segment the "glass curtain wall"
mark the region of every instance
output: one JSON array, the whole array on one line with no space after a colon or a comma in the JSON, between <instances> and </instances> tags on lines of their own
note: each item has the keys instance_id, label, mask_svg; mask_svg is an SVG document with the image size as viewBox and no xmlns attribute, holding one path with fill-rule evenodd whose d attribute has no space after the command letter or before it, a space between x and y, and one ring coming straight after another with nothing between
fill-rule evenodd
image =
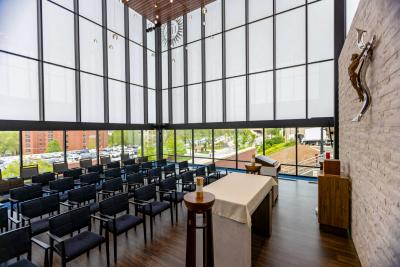
<instances>
[{"instance_id":1,"label":"glass curtain wall","mask_svg":"<svg viewBox=\"0 0 400 267\"><path fill-rule=\"evenodd\" d=\"M66 151L67 161L69 168L79 167L79 161L82 159L92 159L93 165L97 164L97 131L92 130L90 131L66 131ZM106 142L107 140L103 133L101 142Z\"/></svg>"},{"instance_id":2,"label":"glass curtain wall","mask_svg":"<svg viewBox=\"0 0 400 267\"><path fill-rule=\"evenodd\" d=\"M177 162L183 161L187 161L192 164L193 147L192 130L176 130L176 158Z\"/></svg>"},{"instance_id":3,"label":"glass curtain wall","mask_svg":"<svg viewBox=\"0 0 400 267\"><path fill-rule=\"evenodd\" d=\"M175 161L175 141L174 130L164 130L163 133L163 158L167 159L169 161Z\"/></svg>"},{"instance_id":4,"label":"glass curtain wall","mask_svg":"<svg viewBox=\"0 0 400 267\"><path fill-rule=\"evenodd\" d=\"M99 155L100 157L105 156L110 156L112 162L113 161L119 161L121 160L122 148L122 131L120 130L110 130L106 131L98 131L99 139Z\"/></svg>"},{"instance_id":5,"label":"glass curtain wall","mask_svg":"<svg viewBox=\"0 0 400 267\"><path fill-rule=\"evenodd\" d=\"M0 131L0 178L5 179L13 177L18 177L20 173L20 140L18 131Z\"/></svg>"},{"instance_id":6,"label":"glass curtain wall","mask_svg":"<svg viewBox=\"0 0 400 267\"><path fill-rule=\"evenodd\" d=\"M143 155L149 157L149 160L156 160L157 156L156 140L157 136L157 132L154 130L144 130L143 133Z\"/></svg>"},{"instance_id":7,"label":"glass curtain wall","mask_svg":"<svg viewBox=\"0 0 400 267\"><path fill-rule=\"evenodd\" d=\"M142 142L142 131L140 130L124 130L123 132L124 140L123 138L124 144L124 153L129 155L130 158L136 158L142 156L140 153L141 152Z\"/></svg>"},{"instance_id":8,"label":"glass curtain wall","mask_svg":"<svg viewBox=\"0 0 400 267\"><path fill-rule=\"evenodd\" d=\"M210 129L195 129L194 132L194 163L197 164L209 164L213 162L213 147L212 130Z\"/></svg>"}]
</instances>

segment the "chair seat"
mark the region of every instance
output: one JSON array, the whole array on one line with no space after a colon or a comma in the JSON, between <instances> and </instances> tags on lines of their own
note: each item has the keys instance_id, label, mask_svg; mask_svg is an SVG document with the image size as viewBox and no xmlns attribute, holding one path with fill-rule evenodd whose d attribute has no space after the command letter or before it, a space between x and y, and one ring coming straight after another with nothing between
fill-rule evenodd
<instances>
[{"instance_id":1,"label":"chair seat","mask_svg":"<svg viewBox=\"0 0 400 267\"><path fill-rule=\"evenodd\" d=\"M33 263L26 259L22 259L22 260L16 262L10 265L8 265L6 266L13 267L37 267L37 265L33 264Z\"/></svg>"},{"instance_id":2,"label":"chair seat","mask_svg":"<svg viewBox=\"0 0 400 267\"><path fill-rule=\"evenodd\" d=\"M31 230L32 236L36 236L37 235L45 232L48 231L49 227L49 222L48 218L40 220L31 222Z\"/></svg>"},{"instance_id":3,"label":"chair seat","mask_svg":"<svg viewBox=\"0 0 400 267\"><path fill-rule=\"evenodd\" d=\"M100 210L99 203L95 202L94 203L90 203L89 205L90 211L91 214L95 214L96 213Z\"/></svg>"},{"instance_id":4,"label":"chair seat","mask_svg":"<svg viewBox=\"0 0 400 267\"><path fill-rule=\"evenodd\" d=\"M96 184L96 191L98 192L102 190L102 185L100 184Z\"/></svg>"},{"instance_id":5,"label":"chair seat","mask_svg":"<svg viewBox=\"0 0 400 267\"><path fill-rule=\"evenodd\" d=\"M105 242L105 238L104 237L89 231L85 231L71 238L64 241L65 249L65 255L67 259L71 259L76 257ZM61 253L61 246L60 244L56 244L55 246L59 253Z\"/></svg>"},{"instance_id":6,"label":"chair seat","mask_svg":"<svg viewBox=\"0 0 400 267\"><path fill-rule=\"evenodd\" d=\"M176 195L175 192L171 193L173 194L165 194L163 195L163 199L167 201L178 202L179 202L183 201L184 197L184 193L182 192L176 192Z\"/></svg>"},{"instance_id":7,"label":"chair seat","mask_svg":"<svg viewBox=\"0 0 400 267\"><path fill-rule=\"evenodd\" d=\"M68 200L68 194L66 193L60 193L59 196L59 200L60 202L64 202Z\"/></svg>"},{"instance_id":8,"label":"chair seat","mask_svg":"<svg viewBox=\"0 0 400 267\"><path fill-rule=\"evenodd\" d=\"M146 213L144 214L149 215L153 216L156 215L169 208L170 206L170 204L166 202L161 202L155 201L145 206L138 206L138 211L141 212ZM150 204L152 206L152 213L150 209L150 208Z\"/></svg>"},{"instance_id":9,"label":"chair seat","mask_svg":"<svg viewBox=\"0 0 400 267\"><path fill-rule=\"evenodd\" d=\"M143 222L143 219L139 217L128 214L125 214L115 219L116 226L116 230L114 230L114 226L113 221L110 220L108 223L108 227L109 231L114 232L118 234L125 232L130 229L138 225Z\"/></svg>"}]
</instances>

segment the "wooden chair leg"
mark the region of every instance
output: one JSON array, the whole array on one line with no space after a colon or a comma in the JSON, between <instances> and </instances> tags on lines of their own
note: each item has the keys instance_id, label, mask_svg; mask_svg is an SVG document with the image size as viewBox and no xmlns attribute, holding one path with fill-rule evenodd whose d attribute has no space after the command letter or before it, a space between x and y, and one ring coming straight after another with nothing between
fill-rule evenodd
<instances>
[{"instance_id":1,"label":"wooden chair leg","mask_svg":"<svg viewBox=\"0 0 400 267\"><path fill-rule=\"evenodd\" d=\"M170 213L171 221L171 225L173 225L173 208L171 203L170 208Z\"/></svg>"},{"instance_id":2,"label":"wooden chair leg","mask_svg":"<svg viewBox=\"0 0 400 267\"><path fill-rule=\"evenodd\" d=\"M153 219L150 215L150 228L151 236L151 240L153 240Z\"/></svg>"},{"instance_id":3,"label":"wooden chair leg","mask_svg":"<svg viewBox=\"0 0 400 267\"><path fill-rule=\"evenodd\" d=\"M176 223L178 223L178 203L175 203L176 217Z\"/></svg>"}]
</instances>

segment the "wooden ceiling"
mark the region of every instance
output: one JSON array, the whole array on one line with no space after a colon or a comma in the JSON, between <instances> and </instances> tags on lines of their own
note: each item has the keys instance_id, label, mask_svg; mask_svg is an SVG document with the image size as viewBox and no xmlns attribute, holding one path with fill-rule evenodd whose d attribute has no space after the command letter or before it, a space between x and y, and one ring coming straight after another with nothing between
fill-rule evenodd
<instances>
[{"instance_id":1,"label":"wooden ceiling","mask_svg":"<svg viewBox=\"0 0 400 267\"><path fill-rule=\"evenodd\" d=\"M146 18L154 23L156 21L160 24L173 20L179 17L203 6L207 4L216 1L214 0L151 0L122 0L126 5L134 10Z\"/></svg>"}]
</instances>

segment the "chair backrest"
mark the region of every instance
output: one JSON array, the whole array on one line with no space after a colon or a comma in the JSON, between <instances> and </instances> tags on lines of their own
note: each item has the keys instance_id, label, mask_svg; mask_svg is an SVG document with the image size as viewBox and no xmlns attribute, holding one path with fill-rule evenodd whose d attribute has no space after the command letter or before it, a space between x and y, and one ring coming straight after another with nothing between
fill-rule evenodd
<instances>
[{"instance_id":1,"label":"chair backrest","mask_svg":"<svg viewBox=\"0 0 400 267\"><path fill-rule=\"evenodd\" d=\"M133 165L135 164L135 159L128 159L123 161L124 166Z\"/></svg>"},{"instance_id":2,"label":"chair backrest","mask_svg":"<svg viewBox=\"0 0 400 267\"><path fill-rule=\"evenodd\" d=\"M56 216L49 219L49 229L50 233L55 235L61 237L71 234L75 231L79 230L86 227L90 227L90 209L87 205L85 207L74 209Z\"/></svg>"},{"instance_id":3,"label":"chair backrest","mask_svg":"<svg viewBox=\"0 0 400 267\"><path fill-rule=\"evenodd\" d=\"M68 164L65 162L54 162L53 165L53 172L56 173L62 173L68 169Z\"/></svg>"},{"instance_id":4,"label":"chair backrest","mask_svg":"<svg viewBox=\"0 0 400 267\"><path fill-rule=\"evenodd\" d=\"M143 186L139 188L134 191L134 198L137 200L142 200L147 201L152 199L156 199L156 185L154 184L148 184L150 185Z\"/></svg>"},{"instance_id":5,"label":"chair backrest","mask_svg":"<svg viewBox=\"0 0 400 267\"><path fill-rule=\"evenodd\" d=\"M55 174L50 172L46 172L32 177L32 183L37 183L43 185L41 186L46 186L48 185L50 181L54 181L55 179Z\"/></svg>"},{"instance_id":6,"label":"chair backrest","mask_svg":"<svg viewBox=\"0 0 400 267\"><path fill-rule=\"evenodd\" d=\"M88 158L84 159L80 159L79 164L81 168L87 168L92 166L93 164L92 159Z\"/></svg>"},{"instance_id":7,"label":"chair backrest","mask_svg":"<svg viewBox=\"0 0 400 267\"><path fill-rule=\"evenodd\" d=\"M109 168L110 169L115 168L119 168L121 167L120 162L121 161L114 161L112 162L111 162L106 165L108 169Z\"/></svg>"},{"instance_id":8,"label":"chair backrest","mask_svg":"<svg viewBox=\"0 0 400 267\"><path fill-rule=\"evenodd\" d=\"M195 175L198 176L205 176L206 174L206 168L204 167L200 167L196 169Z\"/></svg>"},{"instance_id":9,"label":"chair backrest","mask_svg":"<svg viewBox=\"0 0 400 267\"><path fill-rule=\"evenodd\" d=\"M68 177L66 178L60 179L53 181L50 182L49 185L50 190L53 190L59 192L66 192L66 191L74 189L74 180L72 177Z\"/></svg>"},{"instance_id":10,"label":"chair backrest","mask_svg":"<svg viewBox=\"0 0 400 267\"><path fill-rule=\"evenodd\" d=\"M216 167L215 163L211 163L213 164L209 164L207 167L207 173L210 174L214 173L216 171Z\"/></svg>"},{"instance_id":11,"label":"chair backrest","mask_svg":"<svg viewBox=\"0 0 400 267\"><path fill-rule=\"evenodd\" d=\"M121 177L121 172L120 168L111 168L113 169L108 169L105 171L104 172L104 176L107 178L116 178Z\"/></svg>"},{"instance_id":12,"label":"chair backrest","mask_svg":"<svg viewBox=\"0 0 400 267\"><path fill-rule=\"evenodd\" d=\"M100 164L102 165L106 165L110 163L111 163L111 157L109 156L100 156Z\"/></svg>"},{"instance_id":13,"label":"chair backrest","mask_svg":"<svg viewBox=\"0 0 400 267\"><path fill-rule=\"evenodd\" d=\"M23 166L20 171L20 177L24 179L29 179L35 176L39 175L38 166L39 165L35 165L31 166Z\"/></svg>"},{"instance_id":14,"label":"chair backrest","mask_svg":"<svg viewBox=\"0 0 400 267\"><path fill-rule=\"evenodd\" d=\"M193 171L189 171L181 174L182 182L186 182L186 183L190 182L194 182L194 175Z\"/></svg>"},{"instance_id":15,"label":"chair backrest","mask_svg":"<svg viewBox=\"0 0 400 267\"><path fill-rule=\"evenodd\" d=\"M42 188L41 184L31 184L33 185L29 185L13 189L10 190L10 198L14 199L20 202L21 202L44 196L43 195Z\"/></svg>"},{"instance_id":16,"label":"chair backrest","mask_svg":"<svg viewBox=\"0 0 400 267\"><path fill-rule=\"evenodd\" d=\"M68 200L71 201L79 203L88 202L92 200L95 200L96 202L96 186L94 185L88 185L79 188L68 191Z\"/></svg>"},{"instance_id":17,"label":"chair backrest","mask_svg":"<svg viewBox=\"0 0 400 267\"><path fill-rule=\"evenodd\" d=\"M26 201L21 203L21 214L26 217L30 218L34 218L55 212L59 212L59 195L57 194L52 194L47 196L34 199Z\"/></svg>"},{"instance_id":18,"label":"chair backrest","mask_svg":"<svg viewBox=\"0 0 400 267\"><path fill-rule=\"evenodd\" d=\"M162 175L161 168L159 167L152 169L149 170L149 174L147 174L151 177L157 177L161 178L161 173Z\"/></svg>"},{"instance_id":19,"label":"chair backrest","mask_svg":"<svg viewBox=\"0 0 400 267\"><path fill-rule=\"evenodd\" d=\"M7 227L8 225L8 208L6 207L1 207L0 210L0 229L3 228L9 228Z\"/></svg>"},{"instance_id":20,"label":"chair backrest","mask_svg":"<svg viewBox=\"0 0 400 267\"><path fill-rule=\"evenodd\" d=\"M133 173L131 174L130 174L126 176L126 180L128 184L138 183L140 184L144 184L144 178L142 174L140 173Z\"/></svg>"},{"instance_id":21,"label":"chair backrest","mask_svg":"<svg viewBox=\"0 0 400 267\"><path fill-rule=\"evenodd\" d=\"M169 177L171 178L167 178L161 181L160 180L159 186L160 190L168 191L169 190L175 190L176 188L176 181L174 177Z\"/></svg>"},{"instance_id":22,"label":"chair backrest","mask_svg":"<svg viewBox=\"0 0 400 267\"><path fill-rule=\"evenodd\" d=\"M129 202L128 193L122 193L124 194L119 194L104 200L99 203L100 211L100 213L111 216L113 216L121 212L125 211L129 211Z\"/></svg>"},{"instance_id":23,"label":"chair backrest","mask_svg":"<svg viewBox=\"0 0 400 267\"><path fill-rule=\"evenodd\" d=\"M102 188L103 190L115 192L118 191L122 191L123 189L123 181L121 177L117 178L116 178L108 180L104 182L103 181Z\"/></svg>"},{"instance_id":24,"label":"chair backrest","mask_svg":"<svg viewBox=\"0 0 400 267\"><path fill-rule=\"evenodd\" d=\"M125 165L125 170L126 174L137 173L140 171L140 164L133 164L131 165Z\"/></svg>"},{"instance_id":25,"label":"chair backrest","mask_svg":"<svg viewBox=\"0 0 400 267\"><path fill-rule=\"evenodd\" d=\"M152 169L153 165L153 163L151 162L143 162L141 165L142 168L148 169Z\"/></svg>"},{"instance_id":26,"label":"chair backrest","mask_svg":"<svg viewBox=\"0 0 400 267\"><path fill-rule=\"evenodd\" d=\"M124 161L129 160L130 159L130 155L125 153L121 154L121 160Z\"/></svg>"},{"instance_id":27,"label":"chair backrest","mask_svg":"<svg viewBox=\"0 0 400 267\"><path fill-rule=\"evenodd\" d=\"M169 164L164 167L164 171L171 172L175 172L175 164L171 163L173 164Z\"/></svg>"},{"instance_id":28,"label":"chair backrest","mask_svg":"<svg viewBox=\"0 0 400 267\"><path fill-rule=\"evenodd\" d=\"M104 168L103 165L95 165L87 168L88 172L96 172L100 174L102 174L104 172Z\"/></svg>"},{"instance_id":29,"label":"chair backrest","mask_svg":"<svg viewBox=\"0 0 400 267\"><path fill-rule=\"evenodd\" d=\"M80 182L84 184L96 184L100 182L100 177L99 173L95 172L88 172L90 173L80 175Z\"/></svg>"},{"instance_id":30,"label":"chair backrest","mask_svg":"<svg viewBox=\"0 0 400 267\"><path fill-rule=\"evenodd\" d=\"M181 161L183 162L179 162L178 165L179 170L188 168L189 167L188 162L189 161Z\"/></svg>"},{"instance_id":31,"label":"chair backrest","mask_svg":"<svg viewBox=\"0 0 400 267\"><path fill-rule=\"evenodd\" d=\"M9 260L17 257L23 254L28 253L28 259L30 256L31 249L30 230L30 226L24 227L6 232L0 235L0 245L1 243L0 252L0 264Z\"/></svg>"},{"instance_id":32,"label":"chair backrest","mask_svg":"<svg viewBox=\"0 0 400 267\"><path fill-rule=\"evenodd\" d=\"M84 174L83 173L83 170L80 168L75 168L73 169L69 169L63 172L63 177L71 177L76 180L77 179L79 179L80 175Z\"/></svg>"},{"instance_id":33,"label":"chair backrest","mask_svg":"<svg viewBox=\"0 0 400 267\"><path fill-rule=\"evenodd\" d=\"M138 162L137 160L138 163L143 163L148 162L148 156L144 156L143 157L139 157L137 158Z\"/></svg>"},{"instance_id":34,"label":"chair backrest","mask_svg":"<svg viewBox=\"0 0 400 267\"><path fill-rule=\"evenodd\" d=\"M167 160L166 159L162 159L157 161L157 165L158 167L162 167L167 165Z\"/></svg>"}]
</instances>

